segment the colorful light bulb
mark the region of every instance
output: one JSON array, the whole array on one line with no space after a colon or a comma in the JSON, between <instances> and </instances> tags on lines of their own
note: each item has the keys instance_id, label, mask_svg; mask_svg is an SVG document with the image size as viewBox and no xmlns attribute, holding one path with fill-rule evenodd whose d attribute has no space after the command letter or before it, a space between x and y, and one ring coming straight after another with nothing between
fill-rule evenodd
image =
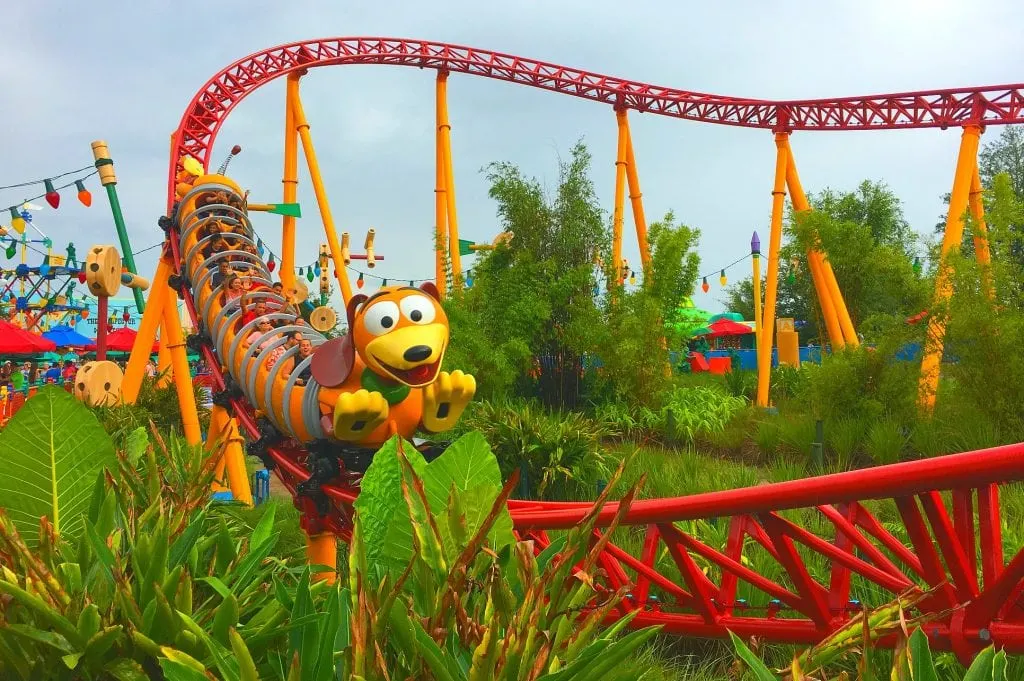
<instances>
[{"instance_id":1,"label":"colorful light bulb","mask_svg":"<svg viewBox=\"0 0 1024 681\"><path fill-rule=\"evenodd\" d=\"M720 285L724 288L727 284L727 279L724 268L720 273Z\"/></svg>"},{"instance_id":2,"label":"colorful light bulb","mask_svg":"<svg viewBox=\"0 0 1024 681\"><path fill-rule=\"evenodd\" d=\"M82 180L76 180L75 184L77 191L77 196L79 200L84 206L89 207L91 206L92 196L90 192L86 189Z\"/></svg>"},{"instance_id":3,"label":"colorful light bulb","mask_svg":"<svg viewBox=\"0 0 1024 681\"><path fill-rule=\"evenodd\" d=\"M360 272L358 278L356 282L357 288L362 289L364 285L364 280L363 273Z\"/></svg>"},{"instance_id":4,"label":"colorful light bulb","mask_svg":"<svg viewBox=\"0 0 1024 681\"><path fill-rule=\"evenodd\" d=\"M52 180L46 179L44 182L46 192L44 197L47 202L52 208L57 209L60 203L60 195L55 189Z\"/></svg>"},{"instance_id":5,"label":"colorful light bulb","mask_svg":"<svg viewBox=\"0 0 1024 681\"><path fill-rule=\"evenodd\" d=\"M707 280L707 277L703 277L703 281L701 287L704 293L708 292L710 287Z\"/></svg>"}]
</instances>

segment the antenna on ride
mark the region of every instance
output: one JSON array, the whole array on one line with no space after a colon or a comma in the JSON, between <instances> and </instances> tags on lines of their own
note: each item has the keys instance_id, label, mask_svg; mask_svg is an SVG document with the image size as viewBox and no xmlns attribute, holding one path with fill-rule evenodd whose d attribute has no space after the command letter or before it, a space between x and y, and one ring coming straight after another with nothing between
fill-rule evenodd
<instances>
[{"instance_id":1,"label":"antenna on ride","mask_svg":"<svg viewBox=\"0 0 1024 681\"><path fill-rule=\"evenodd\" d=\"M242 151L242 147L239 145L234 145L231 149L230 153L219 168L217 174L221 175L225 175L226 171L231 160Z\"/></svg>"}]
</instances>

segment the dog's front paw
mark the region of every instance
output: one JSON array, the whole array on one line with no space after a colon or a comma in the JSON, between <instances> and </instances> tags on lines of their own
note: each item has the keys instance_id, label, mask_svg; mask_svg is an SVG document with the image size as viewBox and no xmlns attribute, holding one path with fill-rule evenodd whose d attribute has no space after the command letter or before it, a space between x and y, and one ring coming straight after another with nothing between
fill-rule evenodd
<instances>
[{"instance_id":1,"label":"dog's front paw","mask_svg":"<svg viewBox=\"0 0 1024 681\"><path fill-rule=\"evenodd\" d=\"M474 377L459 370L439 373L435 381L424 389L423 426L429 432L439 432L451 429L457 422L464 410L475 394L476 384Z\"/></svg>"},{"instance_id":2,"label":"dog's front paw","mask_svg":"<svg viewBox=\"0 0 1024 681\"><path fill-rule=\"evenodd\" d=\"M333 437L343 441L357 442L365 438L387 419L389 411L389 406L387 401L381 393L361 389L352 393L344 393L340 394L334 408L334 428Z\"/></svg>"}]
</instances>

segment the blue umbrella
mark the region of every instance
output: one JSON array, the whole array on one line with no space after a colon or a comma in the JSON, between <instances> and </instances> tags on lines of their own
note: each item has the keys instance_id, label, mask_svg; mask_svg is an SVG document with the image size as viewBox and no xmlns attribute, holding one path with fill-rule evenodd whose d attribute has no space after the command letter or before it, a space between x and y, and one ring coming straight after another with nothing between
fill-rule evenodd
<instances>
[{"instance_id":1,"label":"blue umbrella","mask_svg":"<svg viewBox=\"0 0 1024 681\"><path fill-rule=\"evenodd\" d=\"M71 327L65 325L55 326L41 335L59 347L76 347L89 348L94 346L95 342L91 339L77 332Z\"/></svg>"}]
</instances>

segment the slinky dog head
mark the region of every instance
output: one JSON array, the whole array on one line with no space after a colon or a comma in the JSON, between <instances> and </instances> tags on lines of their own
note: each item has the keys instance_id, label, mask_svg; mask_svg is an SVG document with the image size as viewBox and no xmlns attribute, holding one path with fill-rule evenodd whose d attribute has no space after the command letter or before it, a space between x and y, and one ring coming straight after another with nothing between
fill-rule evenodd
<instances>
[{"instance_id":1,"label":"slinky dog head","mask_svg":"<svg viewBox=\"0 0 1024 681\"><path fill-rule=\"evenodd\" d=\"M340 385L350 373L355 353L359 355L365 365L379 375L415 388L429 385L437 377L449 340L449 329L447 317L439 302L439 294L434 284L427 282L419 288L394 286L383 288L371 296L357 295L351 298L347 307L349 331L346 336L321 345L315 353L311 369L316 382L329 387Z\"/></svg>"}]
</instances>

